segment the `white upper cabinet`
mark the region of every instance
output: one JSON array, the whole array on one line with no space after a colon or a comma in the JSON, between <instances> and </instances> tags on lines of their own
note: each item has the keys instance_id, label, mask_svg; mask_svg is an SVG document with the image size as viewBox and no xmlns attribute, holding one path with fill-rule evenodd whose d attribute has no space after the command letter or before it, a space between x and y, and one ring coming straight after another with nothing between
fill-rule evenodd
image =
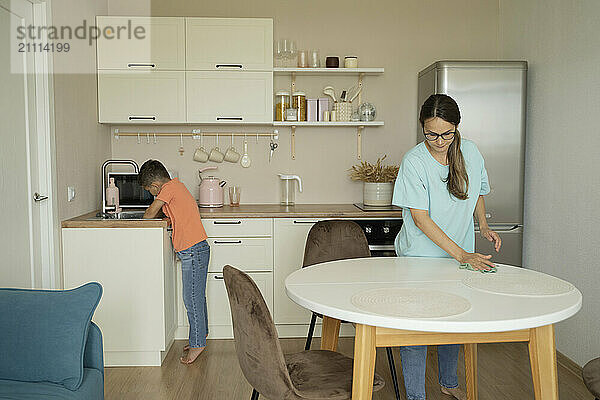
<instances>
[{"instance_id":1,"label":"white upper cabinet","mask_svg":"<svg viewBox=\"0 0 600 400\"><path fill-rule=\"evenodd\" d=\"M186 18L186 70L248 70L271 71L273 67L273 19L245 18Z\"/></svg>"},{"instance_id":2,"label":"white upper cabinet","mask_svg":"<svg viewBox=\"0 0 600 400\"><path fill-rule=\"evenodd\" d=\"M185 121L185 71L126 71L98 70L98 114L100 123L176 123Z\"/></svg>"},{"instance_id":3,"label":"white upper cabinet","mask_svg":"<svg viewBox=\"0 0 600 400\"><path fill-rule=\"evenodd\" d=\"M187 121L195 123L272 123L272 103L273 81L271 72L237 71L233 72L223 71L187 71L186 76Z\"/></svg>"},{"instance_id":4,"label":"white upper cabinet","mask_svg":"<svg viewBox=\"0 0 600 400\"><path fill-rule=\"evenodd\" d=\"M105 32L97 39L97 69L118 69L185 70L185 21L183 17L139 17L97 16L96 20L97 26Z\"/></svg>"}]
</instances>

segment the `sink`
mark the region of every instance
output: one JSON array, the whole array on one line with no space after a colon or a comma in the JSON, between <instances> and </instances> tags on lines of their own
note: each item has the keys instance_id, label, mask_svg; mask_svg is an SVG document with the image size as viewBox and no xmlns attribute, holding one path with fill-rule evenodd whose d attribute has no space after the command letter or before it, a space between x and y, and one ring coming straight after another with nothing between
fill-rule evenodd
<instances>
[{"instance_id":1,"label":"sink","mask_svg":"<svg viewBox=\"0 0 600 400\"><path fill-rule=\"evenodd\" d=\"M107 213L103 215L99 213L94 217L89 218L86 220L138 220L142 219L145 212L145 210L135 210L133 211L123 211L117 215L115 214L111 214ZM147 220L161 220L161 218L153 218Z\"/></svg>"}]
</instances>

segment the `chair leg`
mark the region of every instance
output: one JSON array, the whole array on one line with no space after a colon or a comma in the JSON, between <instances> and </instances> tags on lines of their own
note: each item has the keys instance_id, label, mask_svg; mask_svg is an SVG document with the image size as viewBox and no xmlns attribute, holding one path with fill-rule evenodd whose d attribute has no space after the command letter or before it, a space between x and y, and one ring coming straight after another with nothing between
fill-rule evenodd
<instances>
[{"instance_id":1,"label":"chair leg","mask_svg":"<svg viewBox=\"0 0 600 400\"><path fill-rule=\"evenodd\" d=\"M316 323L316 321L317 315L313 312L312 314L311 321L305 346L305 350L310 350L312 340Z\"/></svg>"},{"instance_id":2,"label":"chair leg","mask_svg":"<svg viewBox=\"0 0 600 400\"><path fill-rule=\"evenodd\" d=\"M253 388L252 397L251 395L251 400L258 400L259 397L259 393L254 389Z\"/></svg>"},{"instance_id":3,"label":"chair leg","mask_svg":"<svg viewBox=\"0 0 600 400\"><path fill-rule=\"evenodd\" d=\"M391 347L386 347L386 350L390 369L395 395L396 400L400 400L400 395L398 387L398 383L395 365L393 356L392 349Z\"/></svg>"}]
</instances>

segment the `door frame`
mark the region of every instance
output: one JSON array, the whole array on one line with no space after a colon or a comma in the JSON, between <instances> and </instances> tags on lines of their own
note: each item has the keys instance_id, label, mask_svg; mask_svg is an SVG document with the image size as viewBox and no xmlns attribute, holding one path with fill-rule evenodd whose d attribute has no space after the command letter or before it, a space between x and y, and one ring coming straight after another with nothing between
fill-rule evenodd
<instances>
[{"instance_id":1,"label":"door frame","mask_svg":"<svg viewBox=\"0 0 600 400\"><path fill-rule=\"evenodd\" d=\"M33 246L39 245L39 261L31 258L31 288L37 288L58 289L62 288L62 281L60 251L60 225L58 215L57 182L54 108L53 63L52 52L33 52L34 71L32 71L35 84L35 136L29 139L35 141L36 154L32 154L30 145L27 150L28 159L36 158L38 169L36 179L30 181L30 201L33 202L33 191L48 197L39 209L39 232L34 232L31 218L29 219L31 251L35 251ZM36 26L48 26L52 24L51 7L51 0L21 0L24 4L31 3L32 23ZM8 0L0 0L0 6L4 6L10 13L13 8ZM16 5L14 9L18 9L21 5Z\"/></svg>"},{"instance_id":2,"label":"door frame","mask_svg":"<svg viewBox=\"0 0 600 400\"><path fill-rule=\"evenodd\" d=\"M54 107L53 68L52 52L35 52L36 112L38 148L39 182L32 182L34 186L44 191L48 199L47 206L40 215L40 232L41 276L35 279L43 288L58 289L62 288L60 250L60 222L58 216L57 179ZM26 0L32 3L34 24L38 26L48 26L52 24L51 9L51 0Z\"/></svg>"}]
</instances>

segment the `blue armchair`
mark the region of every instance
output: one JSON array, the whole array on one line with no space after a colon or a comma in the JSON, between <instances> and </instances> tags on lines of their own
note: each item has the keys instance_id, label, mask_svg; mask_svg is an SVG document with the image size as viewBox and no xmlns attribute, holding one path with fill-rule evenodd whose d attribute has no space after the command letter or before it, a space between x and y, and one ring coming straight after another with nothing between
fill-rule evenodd
<instances>
[{"instance_id":1,"label":"blue armchair","mask_svg":"<svg viewBox=\"0 0 600 400\"><path fill-rule=\"evenodd\" d=\"M0 289L0 361L0 399L71 399L104 400L104 374L102 336L99 327L90 320L101 296L102 288L98 283L92 282L75 289L60 291L14 289Z\"/></svg>"}]
</instances>

